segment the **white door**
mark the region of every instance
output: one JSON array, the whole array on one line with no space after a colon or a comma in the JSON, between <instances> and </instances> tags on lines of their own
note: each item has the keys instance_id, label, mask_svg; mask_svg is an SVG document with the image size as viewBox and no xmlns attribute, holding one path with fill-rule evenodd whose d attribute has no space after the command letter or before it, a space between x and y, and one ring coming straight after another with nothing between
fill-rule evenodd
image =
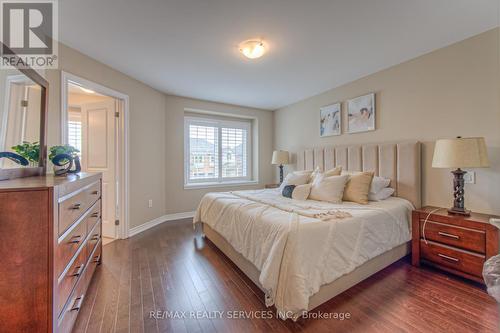
<instances>
[{"instance_id":1,"label":"white door","mask_svg":"<svg viewBox=\"0 0 500 333\"><path fill-rule=\"evenodd\" d=\"M115 114L116 106L116 102L112 97L108 100L99 102L83 104L81 109L82 123L82 171L91 172L100 172L103 174L102 185L102 228L104 237L116 238L117 234L117 229L115 225L115 216L117 216L117 208L116 185L117 175L115 162L116 140L115 142L117 126Z\"/></svg>"}]
</instances>

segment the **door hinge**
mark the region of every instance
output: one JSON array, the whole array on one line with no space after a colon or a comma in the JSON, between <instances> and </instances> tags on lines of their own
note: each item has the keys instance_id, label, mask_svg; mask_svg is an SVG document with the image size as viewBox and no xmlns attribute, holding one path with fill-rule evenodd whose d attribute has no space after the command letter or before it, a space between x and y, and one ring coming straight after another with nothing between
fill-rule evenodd
<instances>
[{"instance_id":1,"label":"door hinge","mask_svg":"<svg viewBox=\"0 0 500 333\"><path fill-rule=\"evenodd\" d=\"M28 107L28 100L21 100L21 107Z\"/></svg>"},{"instance_id":2,"label":"door hinge","mask_svg":"<svg viewBox=\"0 0 500 333\"><path fill-rule=\"evenodd\" d=\"M119 225L119 220L117 220L119 219L115 220L115 225Z\"/></svg>"},{"instance_id":3,"label":"door hinge","mask_svg":"<svg viewBox=\"0 0 500 333\"><path fill-rule=\"evenodd\" d=\"M115 113L115 117L118 118L119 118L119 112L116 111Z\"/></svg>"}]
</instances>

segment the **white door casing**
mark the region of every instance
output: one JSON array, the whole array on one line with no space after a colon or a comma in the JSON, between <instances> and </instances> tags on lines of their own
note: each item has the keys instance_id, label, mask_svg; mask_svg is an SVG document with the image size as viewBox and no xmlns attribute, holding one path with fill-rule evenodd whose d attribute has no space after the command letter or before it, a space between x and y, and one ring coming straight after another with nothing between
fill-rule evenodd
<instances>
[{"instance_id":1,"label":"white door casing","mask_svg":"<svg viewBox=\"0 0 500 333\"><path fill-rule=\"evenodd\" d=\"M92 90L100 94L114 98L116 102L116 111L118 111L120 116L116 120L116 135L117 139L116 144L116 161L115 165L116 169L116 198L117 202L115 218L119 220L119 224L116 228L117 234L117 238L123 239L128 238L129 232L130 199L129 182L130 178L129 169L130 162L129 157L129 96L123 93L105 86L70 73L63 70L61 73L61 101L62 109L60 121L61 123L61 132L60 140L62 144L68 143L68 122L69 118L68 89L69 84L75 84Z\"/></svg>"},{"instance_id":2,"label":"white door casing","mask_svg":"<svg viewBox=\"0 0 500 333\"><path fill-rule=\"evenodd\" d=\"M116 182L117 176L115 163L116 135L115 99L111 98L107 101L83 104L81 108L82 130L82 171L89 172L102 172L102 228L104 237L117 238L117 232L115 224L117 204L116 187Z\"/></svg>"}]
</instances>

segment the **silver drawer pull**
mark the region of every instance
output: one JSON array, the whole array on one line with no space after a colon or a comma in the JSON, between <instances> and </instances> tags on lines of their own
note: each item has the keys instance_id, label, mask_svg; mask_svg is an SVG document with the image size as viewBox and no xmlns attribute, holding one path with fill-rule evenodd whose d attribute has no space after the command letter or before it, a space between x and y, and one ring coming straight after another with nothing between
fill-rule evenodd
<instances>
[{"instance_id":1,"label":"silver drawer pull","mask_svg":"<svg viewBox=\"0 0 500 333\"><path fill-rule=\"evenodd\" d=\"M452 238L457 240L461 238L460 237L456 235L451 234L444 232L438 232L439 235L445 237Z\"/></svg>"},{"instance_id":2,"label":"silver drawer pull","mask_svg":"<svg viewBox=\"0 0 500 333\"><path fill-rule=\"evenodd\" d=\"M95 190L94 192L93 190L91 194L94 195L98 195L99 193L99 191Z\"/></svg>"},{"instance_id":3,"label":"silver drawer pull","mask_svg":"<svg viewBox=\"0 0 500 333\"><path fill-rule=\"evenodd\" d=\"M69 209L75 210L79 210L81 207L81 203L76 203Z\"/></svg>"},{"instance_id":4,"label":"silver drawer pull","mask_svg":"<svg viewBox=\"0 0 500 333\"><path fill-rule=\"evenodd\" d=\"M444 259L454 262L458 263L460 261L458 260L460 259L456 258L442 254L438 253L438 256Z\"/></svg>"},{"instance_id":5,"label":"silver drawer pull","mask_svg":"<svg viewBox=\"0 0 500 333\"><path fill-rule=\"evenodd\" d=\"M100 263L101 257L100 253L99 255L95 256L94 259L95 264L96 263Z\"/></svg>"},{"instance_id":6,"label":"silver drawer pull","mask_svg":"<svg viewBox=\"0 0 500 333\"><path fill-rule=\"evenodd\" d=\"M82 295L77 298L76 298L74 303L70 311L79 311L82 305L84 297L84 295Z\"/></svg>"},{"instance_id":7,"label":"silver drawer pull","mask_svg":"<svg viewBox=\"0 0 500 333\"><path fill-rule=\"evenodd\" d=\"M90 216L94 218L95 218L99 217L99 213L97 212L94 213Z\"/></svg>"},{"instance_id":8,"label":"silver drawer pull","mask_svg":"<svg viewBox=\"0 0 500 333\"><path fill-rule=\"evenodd\" d=\"M75 235L77 236L73 236L69 241L70 244L75 244L80 243L81 239L82 236L80 235Z\"/></svg>"},{"instance_id":9,"label":"silver drawer pull","mask_svg":"<svg viewBox=\"0 0 500 333\"><path fill-rule=\"evenodd\" d=\"M81 265L77 267L75 272L69 275L71 277L77 277L81 275L84 267L83 263L82 265Z\"/></svg>"},{"instance_id":10,"label":"silver drawer pull","mask_svg":"<svg viewBox=\"0 0 500 333\"><path fill-rule=\"evenodd\" d=\"M100 236L99 234L94 234L91 239L92 241L96 241L99 240Z\"/></svg>"}]
</instances>

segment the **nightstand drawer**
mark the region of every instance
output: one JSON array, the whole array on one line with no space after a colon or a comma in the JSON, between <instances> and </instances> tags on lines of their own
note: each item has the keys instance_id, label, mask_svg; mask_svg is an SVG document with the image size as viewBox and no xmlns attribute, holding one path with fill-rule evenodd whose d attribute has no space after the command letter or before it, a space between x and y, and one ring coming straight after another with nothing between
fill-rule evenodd
<instances>
[{"instance_id":1,"label":"nightstand drawer","mask_svg":"<svg viewBox=\"0 0 500 333\"><path fill-rule=\"evenodd\" d=\"M424 234L426 239L472 251L484 254L485 252L486 236L484 231L450 225L432 221L427 221L425 228L425 234L423 229L424 223L422 219L420 222L421 234L424 238Z\"/></svg>"},{"instance_id":2,"label":"nightstand drawer","mask_svg":"<svg viewBox=\"0 0 500 333\"><path fill-rule=\"evenodd\" d=\"M430 241L426 243L421 239L420 244L421 257L429 262L437 264L441 266L467 273L482 278L482 273L483 265L485 261L485 257L482 255L458 249L453 248L449 246L443 245Z\"/></svg>"}]
</instances>

